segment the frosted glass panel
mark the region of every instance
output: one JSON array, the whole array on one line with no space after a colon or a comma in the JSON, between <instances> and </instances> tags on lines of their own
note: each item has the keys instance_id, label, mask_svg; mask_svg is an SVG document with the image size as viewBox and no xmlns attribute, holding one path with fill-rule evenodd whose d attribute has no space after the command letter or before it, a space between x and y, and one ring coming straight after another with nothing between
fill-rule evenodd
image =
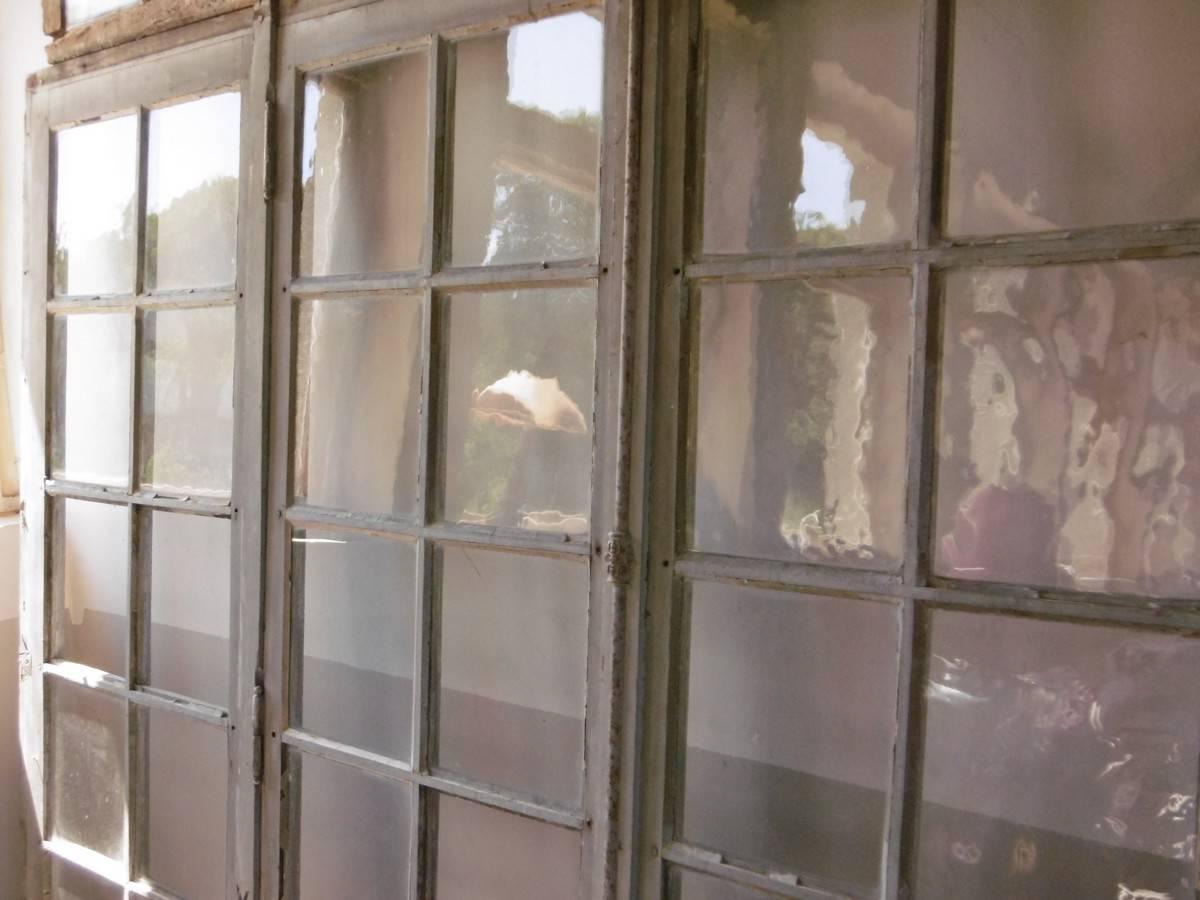
<instances>
[{"instance_id":1,"label":"frosted glass panel","mask_svg":"<svg viewBox=\"0 0 1200 900\"><path fill-rule=\"evenodd\" d=\"M241 96L237 93L227 93L152 111L149 117L146 240L146 286L150 291L232 285L235 281L239 184Z\"/></svg>"},{"instance_id":2,"label":"frosted glass panel","mask_svg":"<svg viewBox=\"0 0 1200 900\"><path fill-rule=\"evenodd\" d=\"M129 486L133 317L123 313L62 315L54 320L54 403L52 449L52 470L54 477L95 484L124 488Z\"/></svg>"},{"instance_id":3,"label":"frosted glass panel","mask_svg":"<svg viewBox=\"0 0 1200 900\"><path fill-rule=\"evenodd\" d=\"M55 141L56 185L54 276L54 293L63 295L131 293L134 289L134 271L136 263L138 126L135 116L124 116L57 132Z\"/></svg>"},{"instance_id":4,"label":"frosted glass panel","mask_svg":"<svg viewBox=\"0 0 1200 900\"><path fill-rule=\"evenodd\" d=\"M691 543L696 549L731 554L822 562L873 568L897 568L901 562L907 476L906 459L909 372L912 340L911 287L906 276L719 285L701 288L698 333L699 361L694 388Z\"/></svg>"},{"instance_id":5,"label":"frosted glass panel","mask_svg":"<svg viewBox=\"0 0 1200 900\"><path fill-rule=\"evenodd\" d=\"M458 266L595 258L598 232L597 187L603 77L603 24L590 12L548 18L455 45L453 145L453 224L451 238L451 261Z\"/></svg>"},{"instance_id":6,"label":"frosted glass panel","mask_svg":"<svg viewBox=\"0 0 1200 900\"><path fill-rule=\"evenodd\" d=\"M422 361L421 356L422 299L414 294L382 299L304 302L298 309L294 419L294 493L298 503L378 514L414 515L418 497L419 423Z\"/></svg>"},{"instance_id":7,"label":"frosted glass panel","mask_svg":"<svg viewBox=\"0 0 1200 900\"><path fill-rule=\"evenodd\" d=\"M426 234L428 166L428 59L426 53L412 53L337 71L313 75L305 82L301 181L300 272L309 276L362 272L386 272L417 268L421 264Z\"/></svg>"},{"instance_id":8,"label":"frosted glass panel","mask_svg":"<svg viewBox=\"0 0 1200 900\"><path fill-rule=\"evenodd\" d=\"M61 605L56 612L56 632L60 645L56 652L64 658L122 676L127 672L130 542L130 513L127 507L68 499L56 502L54 513L62 516L59 574L62 579Z\"/></svg>"},{"instance_id":9,"label":"frosted glass panel","mask_svg":"<svg viewBox=\"0 0 1200 900\"><path fill-rule=\"evenodd\" d=\"M919 5L918 0L737 0L704 0L706 76L703 250L713 253L784 250L790 247L876 243L911 239L913 230Z\"/></svg>"}]
</instances>

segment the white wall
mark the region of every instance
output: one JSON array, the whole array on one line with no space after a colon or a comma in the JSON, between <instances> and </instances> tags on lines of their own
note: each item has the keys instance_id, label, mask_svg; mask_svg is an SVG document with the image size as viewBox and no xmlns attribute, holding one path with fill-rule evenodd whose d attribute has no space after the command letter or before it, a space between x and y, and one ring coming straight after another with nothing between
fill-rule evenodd
<instances>
[{"instance_id":1,"label":"white wall","mask_svg":"<svg viewBox=\"0 0 1200 900\"><path fill-rule=\"evenodd\" d=\"M8 355L0 354L8 373L8 405L15 414L23 402L19 366L23 285L23 173L25 86L27 75L45 65L40 0L0 0L0 321L3 327L3 346ZM13 519L0 522L0 898L20 898L24 855L21 818L24 805L23 776L17 742L17 636L19 529Z\"/></svg>"}]
</instances>

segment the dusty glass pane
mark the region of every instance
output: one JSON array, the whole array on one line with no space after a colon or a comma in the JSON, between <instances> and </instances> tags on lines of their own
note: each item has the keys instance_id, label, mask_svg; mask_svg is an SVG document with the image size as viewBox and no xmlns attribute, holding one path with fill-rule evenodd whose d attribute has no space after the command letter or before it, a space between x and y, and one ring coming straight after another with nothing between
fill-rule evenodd
<instances>
[{"instance_id":1,"label":"dusty glass pane","mask_svg":"<svg viewBox=\"0 0 1200 900\"><path fill-rule=\"evenodd\" d=\"M304 730L407 762L411 754L412 702L416 608L416 546L410 542L367 537L345 532L309 531L293 535L293 587L303 623L303 697L300 721Z\"/></svg>"},{"instance_id":2,"label":"dusty glass pane","mask_svg":"<svg viewBox=\"0 0 1200 900\"><path fill-rule=\"evenodd\" d=\"M451 520L586 535L589 523L595 336L595 289L587 287L572 288L454 295L446 304L449 356L445 386L445 516Z\"/></svg>"},{"instance_id":3,"label":"dusty glass pane","mask_svg":"<svg viewBox=\"0 0 1200 900\"><path fill-rule=\"evenodd\" d=\"M704 0L706 75L703 250L711 254L908 240L912 238L915 165L915 123L920 5L916 0Z\"/></svg>"},{"instance_id":4,"label":"dusty glass pane","mask_svg":"<svg viewBox=\"0 0 1200 900\"><path fill-rule=\"evenodd\" d=\"M360 66L310 76L305 84L301 182L300 273L310 275L400 271L421 266L426 226L428 151L428 58L424 52L407 54Z\"/></svg>"},{"instance_id":5,"label":"dusty glass pane","mask_svg":"<svg viewBox=\"0 0 1200 900\"><path fill-rule=\"evenodd\" d=\"M145 282L150 291L231 285L235 282L239 183L241 96L235 91L152 111L149 116Z\"/></svg>"},{"instance_id":6,"label":"dusty glass pane","mask_svg":"<svg viewBox=\"0 0 1200 900\"><path fill-rule=\"evenodd\" d=\"M1191 693L1181 688L1200 679L1200 643L1169 635L955 612L934 613L932 624L916 896L938 900L1004 897L1044 898L1069 896L1139 900L1195 895L1195 825L1200 723Z\"/></svg>"},{"instance_id":7,"label":"dusty glass pane","mask_svg":"<svg viewBox=\"0 0 1200 900\"><path fill-rule=\"evenodd\" d=\"M136 206L138 132L136 116L124 116L57 132L55 141L56 185L54 276L54 294L64 295L133 293L136 252L137 213Z\"/></svg>"},{"instance_id":8,"label":"dusty glass pane","mask_svg":"<svg viewBox=\"0 0 1200 900\"><path fill-rule=\"evenodd\" d=\"M410 515L415 512L419 489L418 480L422 305L420 296L405 295L383 299L304 302L298 310L294 420L294 492L297 502L364 513Z\"/></svg>"},{"instance_id":9,"label":"dusty glass pane","mask_svg":"<svg viewBox=\"0 0 1200 900\"><path fill-rule=\"evenodd\" d=\"M50 873L51 895L55 900L126 900L123 889L90 873L86 870L50 856Z\"/></svg>"},{"instance_id":10,"label":"dusty glass pane","mask_svg":"<svg viewBox=\"0 0 1200 900\"><path fill-rule=\"evenodd\" d=\"M303 900L326 900L343 897L358 900L395 900L408 897L409 837L413 824L415 800L411 786L372 777L352 767L297 753L291 757L301 765L299 860L299 897Z\"/></svg>"},{"instance_id":11,"label":"dusty glass pane","mask_svg":"<svg viewBox=\"0 0 1200 900\"><path fill-rule=\"evenodd\" d=\"M597 187L603 77L603 26L595 11L552 17L455 45L451 260L459 266L595 258L598 232Z\"/></svg>"},{"instance_id":12,"label":"dusty glass pane","mask_svg":"<svg viewBox=\"0 0 1200 900\"><path fill-rule=\"evenodd\" d=\"M581 802L589 586L588 566L572 561L447 546L441 552L441 624L438 767L571 807Z\"/></svg>"},{"instance_id":13,"label":"dusty glass pane","mask_svg":"<svg viewBox=\"0 0 1200 900\"><path fill-rule=\"evenodd\" d=\"M865 888L876 886L879 877L895 726L899 616L893 607L880 603L697 583L691 587L686 762L682 831L686 840L731 854Z\"/></svg>"},{"instance_id":14,"label":"dusty glass pane","mask_svg":"<svg viewBox=\"0 0 1200 900\"><path fill-rule=\"evenodd\" d=\"M231 590L231 526L228 519L159 512L151 513L150 547L141 546L141 553L150 553L150 682L153 686L224 707L229 706Z\"/></svg>"},{"instance_id":15,"label":"dusty glass pane","mask_svg":"<svg viewBox=\"0 0 1200 900\"><path fill-rule=\"evenodd\" d=\"M951 274L946 278L940 413L935 566L938 573L959 578L1004 581L1081 590L1196 597L1200 594L1200 474L1194 464L1200 444L1200 265L1194 259L979 270Z\"/></svg>"},{"instance_id":16,"label":"dusty glass pane","mask_svg":"<svg viewBox=\"0 0 1200 900\"><path fill-rule=\"evenodd\" d=\"M61 554L58 571L62 586L61 605L56 611L58 647L56 655L124 677L127 671L127 651L129 592L130 522L128 507L67 499L56 502L55 513L62 515Z\"/></svg>"},{"instance_id":17,"label":"dusty glass pane","mask_svg":"<svg viewBox=\"0 0 1200 900\"><path fill-rule=\"evenodd\" d=\"M113 11L126 7L135 5L141 0L64 0L65 24L70 28Z\"/></svg>"},{"instance_id":18,"label":"dusty glass pane","mask_svg":"<svg viewBox=\"0 0 1200 900\"><path fill-rule=\"evenodd\" d=\"M436 885L435 896L438 900L528 900L535 897L568 900L580 897L581 848L578 833L446 795L437 797Z\"/></svg>"},{"instance_id":19,"label":"dusty glass pane","mask_svg":"<svg viewBox=\"0 0 1200 900\"><path fill-rule=\"evenodd\" d=\"M217 898L225 896L228 777L228 755L225 729L165 712L148 712L148 809L146 826L148 835L148 873L151 881L181 896L191 898Z\"/></svg>"},{"instance_id":20,"label":"dusty glass pane","mask_svg":"<svg viewBox=\"0 0 1200 900\"><path fill-rule=\"evenodd\" d=\"M51 765L48 795L52 836L72 842L109 858L123 860L126 852L126 787L125 778L127 733L125 703L99 692L49 678L46 683L50 696L49 720Z\"/></svg>"},{"instance_id":21,"label":"dusty glass pane","mask_svg":"<svg viewBox=\"0 0 1200 900\"><path fill-rule=\"evenodd\" d=\"M720 285L701 288L692 440L692 546L700 550L781 559L796 558L874 568L897 568L901 560L905 503L908 383L912 340L911 289L907 276Z\"/></svg>"},{"instance_id":22,"label":"dusty glass pane","mask_svg":"<svg viewBox=\"0 0 1200 900\"><path fill-rule=\"evenodd\" d=\"M133 319L128 313L78 314L55 318L53 327L54 391L52 474L58 478L122 488L129 486L129 473Z\"/></svg>"},{"instance_id":23,"label":"dusty glass pane","mask_svg":"<svg viewBox=\"0 0 1200 900\"><path fill-rule=\"evenodd\" d=\"M774 896L698 873L682 869L672 869L671 876L672 892L668 895L673 900L769 900Z\"/></svg>"},{"instance_id":24,"label":"dusty glass pane","mask_svg":"<svg viewBox=\"0 0 1200 900\"><path fill-rule=\"evenodd\" d=\"M1195 149L1200 140L1200 57L1194 52L1200 27L1200 7L1192 0L1167 0L1133 4L1119 0L1014 0L1000 4L984 0L960 0L955 6L953 86L947 214L948 231L955 234L1010 233L1200 217L1200 194Z\"/></svg>"},{"instance_id":25,"label":"dusty glass pane","mask_svg":"<svg viewBox=\"0 0 1200 900\"><path fill-rule=\"evenodd\" d=\"M233 446L233 389L235 310L231 307L146 313L143 326L140 443L142 466L142 488L180 495L229 496Z\"/></svg>"}]
</instances>

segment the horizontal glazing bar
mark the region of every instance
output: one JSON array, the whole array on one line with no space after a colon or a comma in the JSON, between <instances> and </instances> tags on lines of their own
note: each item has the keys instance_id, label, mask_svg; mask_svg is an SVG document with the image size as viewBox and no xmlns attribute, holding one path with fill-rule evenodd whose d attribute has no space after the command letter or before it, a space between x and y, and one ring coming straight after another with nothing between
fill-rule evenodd
<instances>
[{"instance_id":1,"label":"horizontal glazing bar","mask_svg":"<svg viewBox=\"0 0 1200 900\"><path fill-rule=\"evenodd\" d=\"M43 664L42 670L44 674L77 685L101 691L123 699L128 697L131 692L124 678L83 664L62 660L53 660Z\"/></svg>"},{"instance_id":2,"label":"horizontal glazing bar","mask_svg":"<svg viewBox=\"0 0 1200 900\"><path fill-rule=\"evenodd\" d=\"M229 713L222 708L157 689L143 687L131 689L124 678L80 663L58 659L44 664L43 669L44 674L66 682L100 691L146 708L170 712L223 728L230 725Z\"/></svg>"},{"instance_id":3,"label":"horizontal glazing bar","mask_svg":"<svg viewBox=\"0 0 1200 900\"><path fill-rule=\"evenodd\" d=\"M283 743L305 753L351 766L372 775L407 782L540 821L576 830L582 829L587 821L583 813L507 793L499 789L445 773L425 774L413 771L408 765L397 760L294 729L287 729L282 736Z\"/></svg>"},{"instance_id":4,"label":"horizontal glazing bar","mask_svg":"<svg viewBox=\"0 0 1200 900\"><path fill-rule=\"evenodd\" d=\"M47 311L52 314L104 310L130 310L135 308L146 310L204 308L237 305L237 296L231 288L214 291L187 290L156 293L137 296L127 295L60 297L47 302Z\"/></svg>"},{"instance_id":5,"label":"horizontal glazing bar","mask_svg":"<svg viewBox=\"0 0 1200 900\"><path fill-rule=\"evenodd\" d=\"M698 552L685 552L676 560L675 569L678 574L693 580L736 582L742 584L751 583L767 587L809 588L825 592L852 592L856 594L874 594L886 597L908 596L899 573L872 572L804 563L753 559Z\"/></svg>"},{"instance_id":6,"label":"horizontal glazing bar","mask_svg":"<svg viewBox=\"0 0 1200 900\"><path fill-rule=\"evenodd\" d=\"M228 518L232 516L233 511L228 501L183 497L171 497L149 492L130 493L122 490L74 482L61 481L50 479L45 482L45 492L50 496L147 507L157 509Z\"/></svg>"},{"instance_id":7,"label":"horizontal glazing bar","mask_svg":"<svg viewBox=\"0 0 1200 900\"><path fill-rule=\"evenodd\" d=\"M126 889L129 897L147 898L151 900L183 900L178 896L142 881L127 883L124 876L124 868L121 863L60 838L53 838L42 843L42 849L57 859L117 886Z\"/></svg>"},{"instance_id":8,"label":"horizontal glazing bar","mask_svg":"<svg viewBox=\"0 0 1200 900\"><path fill-rule=\"evenodd\" d=\"M819 884L795 873L758 871L731 862L722 854L682 843L673 843L664 849L663 858L676 866L716 877L726 881L781 896L806 900L842 900L849 898L856 900L866 900L875 896Z\"/></svg>"},{"instance_id":9,"label":"horizontal glazing bar","mask_svg":"<svg viewBox=\"0 0 1200 900\"><path fill-rule=\"evenodd\" d=\"M534 286L540 287L594 280L601 272L600 266L588 263L556 263L525 264L510 266L488 266L446 270L428 277L420 272L300 277L291 282L290 293L297 297L325 297L337 294L363 294L416 291L431 287L443 290L462 289L489 290L505 290Z\"/></svg>"}]
</instances>

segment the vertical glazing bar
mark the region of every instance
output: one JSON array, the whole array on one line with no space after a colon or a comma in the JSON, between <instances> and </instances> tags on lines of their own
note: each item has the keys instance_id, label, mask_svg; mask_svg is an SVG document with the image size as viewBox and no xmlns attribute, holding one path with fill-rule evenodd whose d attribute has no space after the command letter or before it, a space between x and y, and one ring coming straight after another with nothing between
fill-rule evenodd
<instances>
[{"instance_id":1,"label":"vertical glazing bar","mask_svg":"<svg viewBox=\"0 0 1200 900\"><path fill-rule=\"evenodd\" d=\"M149 110L139 107L137 118L138 163L137 172L137 183L135 199L136 231L135 293L139 298L146 293L146 280L145 276L147 253L147 197L149 150Z\"/></svg>"},{"instance_id":2,"label":"vertical glazing bar","mask_svg":"<svg viewBox=\"0 0 1200 900\"><path fill-rule=\"evenodd\" d=\"M952 0L921 0L916 149L918 166L916 185L916 225L917 247L923 249L941 243L942 200L950 86L949 82L952 22Z\"/></svg>"}]
</instances>

